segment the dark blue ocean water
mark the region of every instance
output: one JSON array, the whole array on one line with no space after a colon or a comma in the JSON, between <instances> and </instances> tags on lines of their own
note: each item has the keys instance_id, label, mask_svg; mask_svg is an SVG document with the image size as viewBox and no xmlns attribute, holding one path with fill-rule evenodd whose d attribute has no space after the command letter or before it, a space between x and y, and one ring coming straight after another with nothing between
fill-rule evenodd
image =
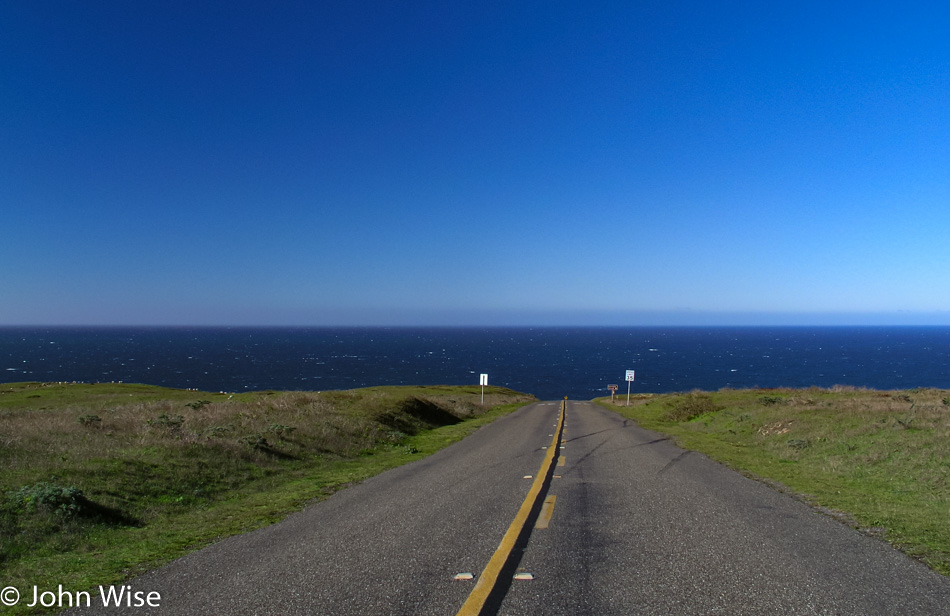
<instances>
[{"instance_id":1,"label":"dark blue ocean water","mask_svg":"<svg viewBox=\"0 0 950 616\"><path fill-rule=\"evenodd\" d=\"M625 394L624 370L636 370L632 392L664 392L731 387L794 387L848 385L886 389L925 387L950 388L950 327L751 327L513 328L46 328L0 328L0 382L33 381L133 382L215 391L342 389L375 385L446 384L478 384L479 373L489 373L489 383L531 393L545 400L569 396L581 400L607 394L606 385L616 383Z\"/></svg>"}]
</instances>

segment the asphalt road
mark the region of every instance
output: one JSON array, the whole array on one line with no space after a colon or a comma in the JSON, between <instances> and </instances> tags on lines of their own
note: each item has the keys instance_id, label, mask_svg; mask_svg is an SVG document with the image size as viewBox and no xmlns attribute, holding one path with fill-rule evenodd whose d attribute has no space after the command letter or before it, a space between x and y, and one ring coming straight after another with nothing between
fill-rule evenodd
<instances>
[{"instance_id":1,"label":"asphalt road","mask_svg":"<svg viewBox=\"0 0 950 616\"><path fill-rule=\"evenodd\" d=\"M568 401L561 452L542 498L555 497L553 509L535 510L489 605L488 613L565 615L656 614L950 614L950 581L877 540L861 534L787 496L692 453L592 403ZM459 572L480 575L519 510L552 440L561 405L549 402L529 405L429 458L388 472L343 491L275 525L219 543L130 582L134 590L161 594L159 608L83 609L75 613L118 614L327 614L338 615L415 614L456 615L476 582L453 579ZM516 571L534 579L512 580ZM547 528L535 528L536 520L548 521Z\"/></svg>"}]
</instances>

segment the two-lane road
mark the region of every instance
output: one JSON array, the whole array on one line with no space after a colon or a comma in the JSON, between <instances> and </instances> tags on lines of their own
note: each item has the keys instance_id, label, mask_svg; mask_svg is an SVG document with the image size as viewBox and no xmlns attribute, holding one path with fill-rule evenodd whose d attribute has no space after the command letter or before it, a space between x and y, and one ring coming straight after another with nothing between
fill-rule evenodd
<instances>
[{"instance_id":1,"label":"two-lane road","mask_svg":"<svg viewBox=\"0 0 950 616\"><path fill-rule=\"evenodd\" d=\"M500 614L950 614L950 581L876 540L864 536L786 496L673 444L592 403L567 401L561 451L542 499L556 498L553 507L532 515L530 537L514 551L517 572L532 574L530 580L501 580L507 592L489 606ZM161 608L128 608L129 614L457 614L477 582L454 580L457 573L482 573L522 505L552 441L561 403L531 404L429 458L386 473L338 493L279 524L221 542L131 582L134 589L161 592ZM121 613L97 608L82 613Z\"/></svg>"}]
</instances>

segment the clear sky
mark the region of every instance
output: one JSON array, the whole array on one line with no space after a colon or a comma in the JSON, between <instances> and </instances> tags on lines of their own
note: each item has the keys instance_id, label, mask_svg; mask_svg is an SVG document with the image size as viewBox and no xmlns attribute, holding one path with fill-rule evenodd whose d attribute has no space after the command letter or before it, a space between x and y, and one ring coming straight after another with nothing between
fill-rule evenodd
<instances>
[{"instance_id":1,"label":"clear sky","mask_svg":"<svg viewBox=\"0 0 950 616\"><path fill-rule=\"evenodd\" d=\"M950 324L950 9L945 2L633 2L326 2L169 2L0 0L0 324L322 325L387 324Z\"/></svg>"}]
</instances>

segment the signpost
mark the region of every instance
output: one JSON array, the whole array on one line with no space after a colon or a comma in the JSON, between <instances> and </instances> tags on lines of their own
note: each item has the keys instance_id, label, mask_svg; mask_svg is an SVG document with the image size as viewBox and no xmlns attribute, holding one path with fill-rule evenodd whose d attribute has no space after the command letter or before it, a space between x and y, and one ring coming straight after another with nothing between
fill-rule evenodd
<instances>
[{"instance_id":1,"label":"signpost","mask_svg":"<svg viewBox=\"0 0 950 616\"><path fill-rule=\"evenodd\" d=\"M634 380L635 376L635 370L626 370L626 376L625 380L627 381L628 386L626 406L629 406L630 392L630 388L631 384Z\"/></svg>"},{"instance_id":2,"label":"signpost","mask_svg":"<svg viewBox=\"0 0 950 616\"><path fill-rule=\"evenodd\" d=\"M618 389L618 385L614 384L610 384L606 387L610 390L611 394L611 403L613 403L615 394Z\"/></svg>"},{"instance_id":3,"label":"signpost","mask_svg":"<svg viewBox=\"0 0 950 616\"><path fill-rule=\"evenodd\" d=\"M480 374L481 396L481 404L484 405L484 389L488 384L488 374L483 373Z\"/></svg>"}]
</instances>

